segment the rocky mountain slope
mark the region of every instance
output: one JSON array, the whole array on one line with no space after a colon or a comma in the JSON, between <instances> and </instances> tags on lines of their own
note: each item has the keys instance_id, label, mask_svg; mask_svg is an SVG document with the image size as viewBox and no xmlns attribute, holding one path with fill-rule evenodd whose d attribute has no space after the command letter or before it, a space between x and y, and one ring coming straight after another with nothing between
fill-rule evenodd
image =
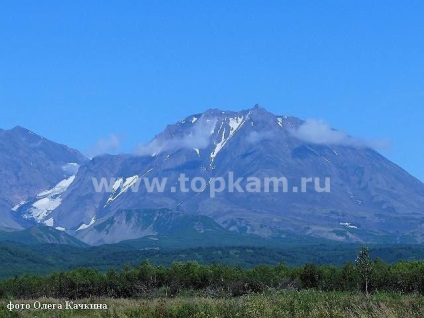
<instances>
[{"instance_id":1,"label":"rocky mountain slope","mask_svg":"<svg viewBox=\"0 0 424 318\"><path fill-rule=\"evenodd\" d=\"M76 174L78 167L89 160L77 151L66 146L55 143L44 138L24 128L18 126L10 130L0 130L0 177L2 181L0 184L0 213L1 217L0 228L22 228L22 224L20 224L14 220L12 210L17 210L19 206L43 191L53 187L60 182L68 178L72 175ZM46 202L41 201L38 205L42 205Z\"/></svg>"},{"instance_id":2,"label":"rocky mountain slope","mask_svg":"<svg viewBox=\"0 0 424 318\"><path fill-rule=\"evenodd\" d=\"M365 142L337 131L318 121L306 121L293 117L274 115L259 106L239 112L212 110L194 115L167 127L148 144L138 147L134 154L99 156L82 165L75 176L70 176L50 186L38 187L35 197L12 212L15 221L24 227L36 224L45 224L64 231L91 244L111 243L139 237L166 235L169 230L156 223L164 217L162 209L168 209L181 216L180 220L187 216L204 216L208 218L189 223L191 228L198 231L211 225L208 220L212 220L221 228L211 227L219 236L222 230L283 240L292 234L340 241L361 242L420 242L424 240L422 223L424 212L424 184L374 150ZM149 190L152 182L163 183L163 189ZM181 186L181 174L187 179L185 185L189 191ZM138 213L147 209L153 211L148 216ZM231 179L242 179L231 188ZM221 191L218 179L227 184ZM278 191L274 193L275 183L268 180L274 180L278 185ZM46 208L45 201L55 208Z\"/></svg>"}]
</instances>

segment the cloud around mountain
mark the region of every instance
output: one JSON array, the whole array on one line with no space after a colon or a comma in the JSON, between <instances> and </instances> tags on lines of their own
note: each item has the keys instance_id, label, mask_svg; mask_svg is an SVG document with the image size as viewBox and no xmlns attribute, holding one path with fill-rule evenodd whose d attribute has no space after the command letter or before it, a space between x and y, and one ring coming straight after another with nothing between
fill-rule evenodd
<instances>
[{"instance_id":1,"label":"cloud around mountain","mask_svg":"<svg viewBox=\"0 0 424 318\"><path fill-rule=\"evenodd\" d=\"M119 152L122 141L122 137L116 134L110 134L109 136L104 138L100 138L96 143L96 144L90 147L86 152L88 157L90 158L107 153L114 154L118 152Z\"/></svg>"},{"instance_id":2,"label":"cloud around mountain","mask_svg":"<svg viewBox=\"0 0 424 318\"><path fill-rule=\"evenodd\" d=\"M351 146L361 148L371 148L385 150L390 147L389 141L384 139L378 140L367 140L350 136L347 133L333 129L329 124L322 120L312 119L307 120L297 128L288 129L290 133L297 138L303 141L314 144L339 145Z\"/></svg>"},{"instance_id":3,"label":"cloud around mountain","mask_svg":"<svg viewBox=\"0 0 424 318\"><path fill-rule=\"evenodd\" d=\"M202 117L197 120L188 134L178 136L174 136L171 138L165 138L157 137L147 144L142 144L136 147L134 153L141 156L156 155L165 151L170 151L178 149L204 149L210 144L210 137L216 125L217 119L205 118Z\"/></svg>"},{"instance_id":4,"label":"cloud around mountain","mask_svg":"<svg viewBox=\"0 0 424 318\"><path fill-rule=\"evenodd\" d=\"M251 131L247 136L247 142L251 144L255 144L262 141L269 139L271 139L276 135L271 131L263 131L265 132Z\"/></svg>"}]
</instances>

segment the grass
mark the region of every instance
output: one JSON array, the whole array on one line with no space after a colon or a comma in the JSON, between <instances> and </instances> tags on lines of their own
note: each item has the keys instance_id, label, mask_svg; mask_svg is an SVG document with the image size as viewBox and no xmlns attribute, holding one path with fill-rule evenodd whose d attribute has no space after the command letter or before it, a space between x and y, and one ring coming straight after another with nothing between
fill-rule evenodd
<instances>
[{"instance_id":1,"label":"grass","mask_svg":"<svg viewBox=\"0 0 424 318\"><path fill-rule=\"evenodd\" d=\"M162 317L226 317L230 318L259 317L344 317L405 317L424 317L424 296L419 295L383 294L375 294L368 297L357 293L323 292L312 290L275 292L270 291L264 294L252 294L240 297L226 298L213 298L193 296L172 298L140 299L96 299L75 301L79 303L104 303L108 305L108 310L15 310L11 312L7 309L8 300L0 300L0 317L114 317L118 318L141 317L151 318ZM65 303L65 300L45 299L38 299L42 303ZM33 304L35 300L14 300L13 303Z\"/></svg>"}]
</instances>

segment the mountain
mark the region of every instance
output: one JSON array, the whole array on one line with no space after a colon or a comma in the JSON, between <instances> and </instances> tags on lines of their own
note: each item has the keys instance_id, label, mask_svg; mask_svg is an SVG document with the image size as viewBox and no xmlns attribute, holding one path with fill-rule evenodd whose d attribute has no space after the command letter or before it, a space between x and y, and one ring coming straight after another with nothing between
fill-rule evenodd
<instances>
[{"instance_id":1,"label":"mountain","mask_svg":"<svg viewBox=\"0 0 424 318\"><path fill-rule=\"evenodd\" d=\"M223 228L211 219L205 216L199 215L192 215L177 213L167 209L141 209L139 210L120 210L99 224L94 224L91 231L82 231L82 236L83 240L88 241L97 245L119 241L137 239L141 237L145 238L154 243L158 240L163 238L162 234L166 233L166 237L171 237L174 239L178 237L188 239L188 237L194 238L198 234L203 235L208 232L214 237L222 237L231 232ZM127 231L122 232L122 228L127 228Z\"/></svg>"},{"instance_id":2,"label":"mountain","mask_svg":"<svg viewBox=\"0 0 424 318\"><path fill-rule=\"evenodd\" d=\"M32 200L42 200L60 191L60 200L54 210L45 212L33 211L34 201L18 208L15 215L24 217L16 220L24 227L29 220L54 226L90 244L112 243L130 239L145 238L155 239L166 236L172 228L162 227L163 222L186 224L185 231L193 234L199 222L212 228L218 236L229 231L238 235L254 235L283 242L295 236L327 239L346 242L414 243L423 241L424 184L368 146L365 142L337 131L319 122L304 121L295 117L274 115L259 106L238 112L213 110L194 115L167 127L148 144L137 148L135 154L98 156L81 166L73 180L64 186L57 185L40 194ZM148 191L150 182L163 182L167 180L162 190ZM180 183L182 174L189 180L185 185L193 184L195 189L185 191ZM218 189L221 181L227 184L226 190L213 191ZM231 178L242 180L231 189ZM279 192L274 192L274 184L271 180L279 184ZM208 218L194 221L193 216ZM206 239L206 235L199 235L198 240ZM165 214L163 208L173 212ZM193 237L187 234L187 241Z\"/></svg>"},{"instance_id":3,"label":"mountain","mask_svg":"<svg viewBox=\"0 0 424 318\"><path fill-rule=\"evenodd\" d=\"M9 212L12 210L17 210L19 206L43 191L51 188L63 180L75 174L78 167L89 160L77 151L66 146L55 143L44 138L22 127L18 126L9 130L0 130L0 177L2 181L0 185L0 217L1 215L0 228L4 229L11 228L19 229L24 227L16 221L14 214ZM38 203L41 207L45 202L45 200Z\"/></svg>"},{"instance_id":4,"label":"mountain","mask_svg":"<svg viewBox=\"0 0 424 318\"><path fill-rule=\"evenodd\" d=\"M232 246L260 246L279 247L281 242L277 240L272 241L255 235L243 234L232 231L224 228L208 216L183 213L174 211L167 209L142 209L138 210L119 210L106 220L97 224L93 224L91 231L81 231L80 238L94 245L108 244L120 241L121 245L145 250L154 249L167 249L205 247ZM306 243L302 237L291 235L290 243ZM328 241L323 240L319 243L329 243ZM126 228L128 230L122 233L122 228ZM316 239L314 243L318 243Z\"/></svg>"},{"instance_id":5,"label":"mountain","mask_svg":"<svg viewBox=\"0 0 424 318\"><path fill-rule=\"evenodd\" d=\"M71 236L62 231L57 230L51 227L45 226L37 226L26 229L14 231L0 231L0 242L10 241L28 245L56 244L60 244L83 248L88 245Z\"/></svg>"}]
</instances>

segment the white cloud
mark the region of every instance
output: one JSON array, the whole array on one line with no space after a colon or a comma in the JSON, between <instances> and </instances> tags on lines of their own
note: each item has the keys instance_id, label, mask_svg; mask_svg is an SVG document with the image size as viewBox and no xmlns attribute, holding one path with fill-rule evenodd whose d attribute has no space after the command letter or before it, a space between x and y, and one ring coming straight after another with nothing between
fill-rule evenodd
<instances>
[{"instance_id":1,"label":"white cloud","mask_svg":"<svg viewBox=\"0 0 424 318\"><path fill-rule=\"evenodd\" d=\"M210 142L210 137L212 133L216 123L216 119L210 119L206 120L200 117L193 125L188 134L182 136L178 136L168 139L164 139L156 138L147 144L137 146L135 150L135 154L143 156L146 155L156 155L162 152L166 151L170 151L178 149L194 149L192 148L202 149L206 148Z\"/></svg>"},{"instance_id":2,"label":"white cloud","mask_svg":"<svg viewBox=\"0 0 424 318\"><path fill-rule=\"evenodd\" d=\"M121 137L116 134L110 134L108 137L99 139L96 144L89 148L87 152L88 157L91 158L95 156L107 153L113 154L118 152L121 144Z\"/></svg>"},{"instance_id":3,"label":"white cloud","mask_svg":"<svg viewBox=\"0 0 424 318\"><path fill-rule=\"evenodd\" d=\"M255 144L262 141L267 139L271 139L274 135L273 132L269 131L263 132L251 131L246 138L247 142L252 143L250 144Z\"/></svg>"},{"instance_id":4,"label":"white cloud","mask_svg":"<svg viewBox=\"0 0 424 318\"><path fill-rule=\"evenodd\" d=\"M76 174L77 173L80 166L79 164L75 163L68 163L64 165L63 164L62 168L66 175L67 175L71 176Z\"/></svg>"},{"instance_id":5,"label":"white cloud","mask_svg":"<svg viewBox=\"0 0 424 318\"><path fill-rule=\"evenodd\" d=\"M312 119L306 121L296 129L291 129L290 132L297 138L309 143L332 145L342 145L358 147L369 147L377 149L385 149L389 148L389 142L386 140L366 140L349 136L347 133L333 129L325 121Z\"/></svg>"}]
</instances>

